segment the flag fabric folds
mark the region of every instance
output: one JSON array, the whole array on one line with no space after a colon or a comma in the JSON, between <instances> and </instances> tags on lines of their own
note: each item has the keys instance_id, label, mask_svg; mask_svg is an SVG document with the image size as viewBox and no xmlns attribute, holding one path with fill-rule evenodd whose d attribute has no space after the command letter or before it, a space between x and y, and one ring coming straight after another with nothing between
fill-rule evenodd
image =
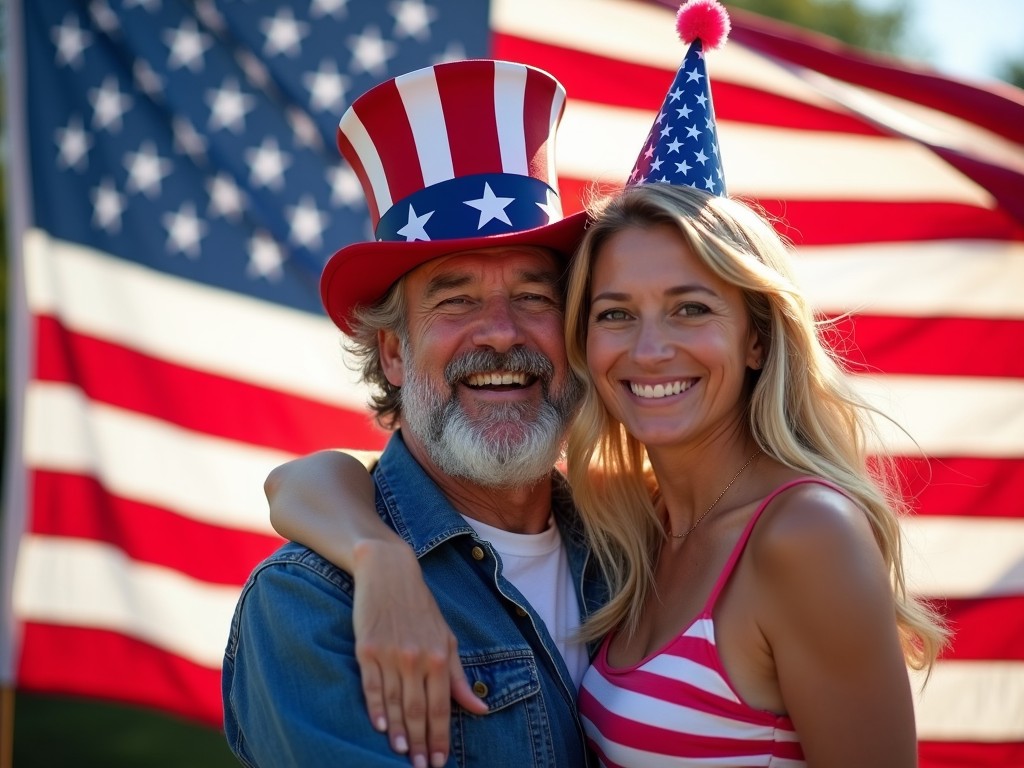
<instances>
[{"instance_id":1,"label":"flag fabric folds","mask_svg":"<svg viewBox=\"0 0 1024 768\"><path fill-rule=\"evenodd\" d=\"M8 18L9 197L12 201L9 399L0 671L17 688L104 697L164 709L219 724L219 665L234 601L249 570L279 543L267 520L261 484L270 467L296 454L331 446L378 448L387 437L373 425L335 329L320 308L316 283L325 258L342 245L371 237L359 184L333 147L337 120L354 97L386 78L448 58L491 56L532 64L555 74L569 93L555 156L567 213L596 188L624 183L685 50L673 33L672 6L641 0L544 0L345 2L106 0L11 1ZM904 428L888 435L915 511L905 526L912 589L936 600L949 617L956 637L917 700L922 767L1024 765L1024 325L1024 98L1011 87L959 82L736 11L728 45L706 55L730 193L762 205L796 247L799 272L858 386Z\"/></svg>"}]
</instances>

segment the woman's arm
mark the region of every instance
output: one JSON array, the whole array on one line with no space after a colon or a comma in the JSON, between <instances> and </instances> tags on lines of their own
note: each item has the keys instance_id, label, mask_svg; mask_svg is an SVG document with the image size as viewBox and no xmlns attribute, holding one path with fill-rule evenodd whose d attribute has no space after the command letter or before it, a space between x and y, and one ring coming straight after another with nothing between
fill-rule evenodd
<instances>
[{"instance_id":1,"label":"woman's arm","mask_svg":"<svg viewBox=\"0 0 1024 768\"><path fill-rule=\"evenodd\" d=\"M917 764L917 744L911 689L897 629L893 595L885 565L864 513L845 497L827 488L804 486L785 495L769 520L755 549L768 618L763 627L774 658L782 698L798 732L808 764L841 768L870 765L879 768L911 768Z\"/></svg>"},{"instance_id":2,"label":"woman's arm","mask_svg":"<svg viewBox=\"0 0 1024 768\"><path fill-rule=\"evenodd\" d=\"M408 545L377 516L374 485L366 469L376 454L361 454L364 461L341 451L320 451L274 468L266 479L264 489L269 502L271 524L280 535L310 547L352 575L355 583L353 621L363 689L371 721L378 730L387 731L394 750L408 754L414 762L429 755L431 765L444 765L449 750L450 698L477 715L485 713L488 707L473 694L459 660L457 642L423 580L417 559Z\"/></svg>"}]
</instances>

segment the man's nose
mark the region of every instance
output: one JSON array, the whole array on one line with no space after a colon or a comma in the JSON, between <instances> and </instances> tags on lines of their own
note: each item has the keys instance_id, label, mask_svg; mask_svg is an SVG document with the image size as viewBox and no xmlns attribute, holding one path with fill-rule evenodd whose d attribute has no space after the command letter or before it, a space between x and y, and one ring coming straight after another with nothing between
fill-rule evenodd
<instances>
[{"instance_id":1,"label":"man's nose","mask_svg":"<svg viewBox=\"0 0 1024 768\"><path fill-rule=\"evenodd\" d=\"M511 300L506 297L487 299L474 321L472 340L477 346L488 347L500 352L506 351L524 342L524 334Z\"/></svg>"}]
</instances>

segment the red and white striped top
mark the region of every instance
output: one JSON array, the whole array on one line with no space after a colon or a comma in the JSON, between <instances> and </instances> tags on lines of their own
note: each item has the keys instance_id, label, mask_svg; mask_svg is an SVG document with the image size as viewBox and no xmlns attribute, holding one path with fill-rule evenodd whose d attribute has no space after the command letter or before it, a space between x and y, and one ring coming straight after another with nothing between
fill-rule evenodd
<instances>
[{"instance_id":1,"label":"red and white striped top","mask_svg":"<svg viewBox=\"0 0 1024 768\"><path fill-rule=\"evenodd\" d=\"M610 638L606 638L580 686L579 708L590 746L605 768L734 767L798 768L806 765L799 740L791 720L785 715L752 708L744 702L732 686L717 651L712 613L719 595L732 574L756 522L774 497L796 484L814 482L836 487L818 478L805 477L784 484L767 496L750 519L699 616L666 646L632 666L613 669L606 660Z\"/></svg>"}]
</instances>

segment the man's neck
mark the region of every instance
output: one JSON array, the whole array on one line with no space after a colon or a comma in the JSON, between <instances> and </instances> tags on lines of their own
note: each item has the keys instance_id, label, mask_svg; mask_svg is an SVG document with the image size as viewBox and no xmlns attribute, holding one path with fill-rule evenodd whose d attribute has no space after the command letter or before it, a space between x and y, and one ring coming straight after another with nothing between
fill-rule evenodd
<instances>
[{"instance_id":1,"label":"man's neck","mask_svg":"<svg viewBox=\"0 0 1024 768\"><path fill-rule=\"evenodd\" d=\"M513 487L490 487L443 473L430 458L429 454L416 437L406 431L402 432L406 447L431 479L435 482L452 505L460 514L488 525L514 533L533 534L547 529L551 515L552 479L550 471L530 485Z\"/></svg>"}]
</instances>

